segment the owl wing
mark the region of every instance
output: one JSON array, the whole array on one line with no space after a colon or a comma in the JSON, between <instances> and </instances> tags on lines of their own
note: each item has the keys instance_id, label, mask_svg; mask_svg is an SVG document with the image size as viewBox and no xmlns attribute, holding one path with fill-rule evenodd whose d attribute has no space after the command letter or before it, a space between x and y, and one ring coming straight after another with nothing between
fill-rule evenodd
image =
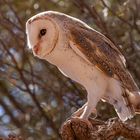
<instances>
[{"instance_id":1,"label":"owl wing","mask_svg":"<svg viewBox=\"0 0 140 140\"><path fill-rule=\"evenodd\" d=\"M75 29L76 28L70 28L71 35L70 38L70 46L74 46L71 48L80 56L85 60L93 64L103 72L107 75L111 77L115 77L116 74L122 84L122 86L129 90L131 92L138 91L138 88L129 72L127 70L125 64L125 59L124 57L119 50L110 40L100 33L96 31L89 28L82 26L80 26Z\"/></svg>"}]
</instances>

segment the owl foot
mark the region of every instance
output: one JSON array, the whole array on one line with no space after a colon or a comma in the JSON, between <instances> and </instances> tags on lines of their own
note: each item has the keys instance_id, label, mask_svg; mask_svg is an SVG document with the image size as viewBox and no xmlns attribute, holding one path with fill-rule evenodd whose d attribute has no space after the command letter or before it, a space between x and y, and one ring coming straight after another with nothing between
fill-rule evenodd
<instances>
[{"instance_id":1,"label":"owl foot","mask_svg":"<svg viewBox=\"0 0 140 140\"><path fill-rule=\"evenodd\" d=\"M80 117L84 110L87 105L87 103L84 104L84 105L75 112L73 113L71 117Z\"/></svg>"},{"instance_id":2,"label":"owl foot","mask_svg":"<svg viewBox=\"0 0 140 140\"><path fill-rule=\"evenodd\" d=\"M75 117L80 117L83 112L83 109L79 108L81 109L79 109L70 116L74 118Z\"/></svg>"}]
</instances>

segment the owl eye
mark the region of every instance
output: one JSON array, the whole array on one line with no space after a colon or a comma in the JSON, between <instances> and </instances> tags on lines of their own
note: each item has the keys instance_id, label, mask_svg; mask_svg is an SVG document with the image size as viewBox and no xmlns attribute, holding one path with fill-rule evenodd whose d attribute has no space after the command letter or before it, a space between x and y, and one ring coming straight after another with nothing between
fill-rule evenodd
<instances>
[{"instance_id":1,"label":"owl eye","mask_svg":"<svg viewBox=\"0 0 140 140\"><path fill-rule=\"evenodd\" d=\"M41 37L45 35L47 31L46 29L41 29L40 32L39 36Z\"/></svg>"}]
</instances>

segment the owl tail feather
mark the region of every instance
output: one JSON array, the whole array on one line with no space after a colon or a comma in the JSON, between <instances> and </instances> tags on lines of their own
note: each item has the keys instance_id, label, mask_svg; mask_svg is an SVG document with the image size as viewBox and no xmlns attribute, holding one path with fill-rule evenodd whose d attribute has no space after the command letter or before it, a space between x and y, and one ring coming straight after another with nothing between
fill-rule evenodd
<instances>
[{"instance_id":1,"label":"owl tail feather","mask_svg":"<svg viewBox=\"0 0 140 140\"><path fill-rule=\"evenodd\" d=\"M125 100L118 100L120 101L116 104L114 104L114 107L119 117L122 121L127 121L125 120L133 118L134 114L133 110L132 110L126 106L125 102L123 101Z\"/></svg>"},{"instance_id":2,"label":"owl tail feather","mask_svg":"<svg viewBox=\"0 0 140 140\"><path fill-rule=\"evenodd\" d=\"M130 91L129 97L131 98L129 98L134 107L135 112L136 114L140 114L140 92L135 92L131 93Z\"/></svg>"},{"instance_id":3,"label":"owl tail feather","mask_svg":"<svg viewBox=\"0 0 140 140\"><path fill-rule=\"evenodd\" d=\"M135 114L134 104L133 103L131 99L133 98L130 97L130 93L131 95L135 95L133 94L126 89L123 89L122 92L122 98L119 99L118 102L117 102L113 104L117 113L119 117L122 121L126 121L128 119L134 118L133 117Z\"/></svg>"}]
</instances>

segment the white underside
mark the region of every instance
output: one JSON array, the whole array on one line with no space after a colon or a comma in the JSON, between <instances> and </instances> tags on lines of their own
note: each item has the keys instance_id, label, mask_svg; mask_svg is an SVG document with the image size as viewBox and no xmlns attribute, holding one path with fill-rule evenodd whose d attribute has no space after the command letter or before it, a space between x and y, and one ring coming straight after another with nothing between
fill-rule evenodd
<instances>
[{"instance_id":1,"label":"white underside","mask_svg":"<svg viewBox=\"0 0 140 140\"><path fill-rule=\"evenodd\" d=\"M109 102L114 105L118 114L121 119L125 121L126 119L131 117L131 115L128 110L124 103L123 99L121 95L122 94L122 90L120 84L120 82L113 78L109 77L106 75L100 70L92 64L87 61L75 53L73 49L70 47L56 47L53 52L48 56L45 59L59 68L60 71L65 75L79 83L85 87L88 93L87 99L88 101L88 107L86 108L90 109L83 115L83 118L87 118L95 107L100 99L104 98L108 99ZM117 100L117 104L115 103Z\"/></svg>"}]
</instances>

